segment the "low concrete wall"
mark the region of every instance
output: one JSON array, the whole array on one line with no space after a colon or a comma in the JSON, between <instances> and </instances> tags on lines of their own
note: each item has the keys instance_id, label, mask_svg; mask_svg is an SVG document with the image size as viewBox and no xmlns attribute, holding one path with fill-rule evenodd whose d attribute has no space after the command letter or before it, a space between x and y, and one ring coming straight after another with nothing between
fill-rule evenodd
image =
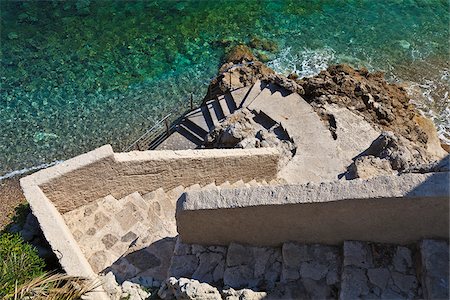
<instances>
[{"instance_id":1,"label":"low concrete wall","mask_svg":"<svg viewBox=\"0 0 450 300\"><path fill-rule=\"evenodd\" d=\"M62 214L72 210L110 194L119 199L136 191L142 194L161 188L168 190L180 185L187 187L194 184L205 185L214 182L218 184L228 181L232 182L240 180L249 181L256 179L269 181L276 178L279 155L276 150L267 148L244 150L239 149L166 151L136 151L125 153L114 153L110 145L106 145L88 153L76 157L56 166L41 171L31 175L44 193Z\"/></svg>"},{"instance_id":2,"label":"low concrete wall","mask_svg":"<svg viewBox=\"0 0 450 300\"><path fill-rule=\"evenodd\" d=\"M176 216L178 232L184 243L211 245L227 245L234 242L260 246L275 246L287 241L296 241L304 243L338 244L346 240L356 240L399 244L412 242L426 238L449 238L449 173L433 173L431 174L409 174L374 178L367 180L339 181L316 184L250 187L250 188L195 191L186 193L179 199Z\"/></svg>"},{"instance_id":3,"label":"low concrete wall","mask_svg":"<svg viewBox=\"0 0 450 300\"><path fill-rule=\"evenodd\" d=\"M114 153L110 145L106 145L95 150L68 160L58 165L37 172L21 179L21 186L33 212L37 218L46 238L57 255L64 270L71 276L95 277L95 274L61 215L76 208L110 194L118 199L134 192L146 193L161 188L168 190L180 185L189 186L195 184L221 183L227 180L231 181L271 180L276 178L279 154L276 150L267 148L247 150L198 150L176 151L150 151L122 153Z\"/></svg>"}]
</instances>

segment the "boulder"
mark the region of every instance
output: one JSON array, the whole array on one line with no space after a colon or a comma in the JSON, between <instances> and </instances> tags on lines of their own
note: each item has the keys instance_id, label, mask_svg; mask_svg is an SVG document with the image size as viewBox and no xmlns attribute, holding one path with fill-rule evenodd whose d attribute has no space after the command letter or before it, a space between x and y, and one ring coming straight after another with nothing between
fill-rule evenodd
<instances>
[{"instance_id":1,"label":"boulder","mask_svg":"<svg viewBox=\"0 0 450 300\"><path fill-rule=\"evenodd\" d=\"M162 299L182 299L211 300L218 300L222 299L221 295L217 289L205 283L201 283L196 280L183 278L177 279L174 277L170 277L164 282L158 292L158 296Z\"/></svg>"}]
</instances>

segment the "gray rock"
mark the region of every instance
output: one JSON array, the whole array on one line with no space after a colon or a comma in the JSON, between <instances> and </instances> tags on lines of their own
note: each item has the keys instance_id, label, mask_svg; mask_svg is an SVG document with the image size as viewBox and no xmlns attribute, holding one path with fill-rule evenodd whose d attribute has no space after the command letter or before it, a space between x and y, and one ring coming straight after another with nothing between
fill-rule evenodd
<instances>
[{"instance_id":1,"label":"gray rock","mask_svg":"<svg viewBox=\"0 0 450 300\"><path fill-rule=\"evenodd\" d=\"M206 252L206 247L199 245L194 244L192 245L191 246L191 250L193 254L199 254L205 252Z\"/></svg>"},{"instance_id":2,"label":"gray rock","mask_svg":"<svg viewBox=\"0 0 450 300\"><path fill-rule=\"evenodd\" d=\"M198 263L198 258L194 255L181 255L179 256L173 256L169 270L169 275L177 278L184 277L192 277L192 275L195 271L197 269Z\"/></svg>"},{"instance_id":3,"label":"gray rock","mask_svg":"<svg viewBox=\"0 0 450 300\"><path fill-rule=\"evenodd\" d=\"M158 292L158 296L164 299L186 299L209 300L218 300L222 298L217 288L211 286L205 283L201 283L197 280L182 278L178 279L171 277L164 282Z\"/></svg>"},{"instance_id":4,"label":"gray rock","mask_svg":"<svg viewBox=\"0 0 450 300\"><path fill-rule=\"evenodd\" d=\"M340 278L337 270L334 269L329 271L326 277L326 281L327 285L333 285L339 282Z\"/></svg>"},{"instance_id":5,"label":"gray rock","mask_svg":"<svg viewBox=\"0 0 450 300\"><path fill-rule=\"evenodd\" d=\"M229 288L222 291L222 293L223 299L228 300L261 300L266 298L267 294L266 292L256 292L254 291L249 289L235 290L233 288Z\"/></svg>"},{"instance_id":6,"label":"gray rock","mask_svg":"<svg viewBox=\"0 0 450 300\"><path fill-rule=\"evenodd\" d=\"M248 266L242 265L240 266L228 267L225 269L223 281L224 281L224 285L229 286L233 288L242 288L251 287L256 284L255 279L253 275L253 270Z\"/></svg>"},{"instance_id":7,"label":"gray rock","mask_svg":"<svg viewBox=\"0 0 450 300\"><path fill-rule=\"evenodd\" d=\"M410 249L405 247L399 246L397 249L395 254L393 258L393 265L396 271L403 273L405 273L408 269L412 267L412 262L411 251Z\"/></svg>"},{"instance_id":8,"label":"gray rock","mask_svg":"<svg viewBox=\"0 0 450 300\"><path fill-rule=\"evenodd\" d=\"M175 245L174 252L174 254L179 256L192 254L191 250L191 246L182 242L180 239L181 238L177 238Z\"/></svg>"},{"instance_id":9,"label":"gray rock","mask_svg":"<svg viewBox=\"0 0 450 300\"><path fill-rule=\"evenodd\" d=\"M417 289L418 285L418 283L417 278L413 275L405 275L401 273L396 272L392 272L392 276L395 286L396 286L403 292L407 293L412 291L413 292Z\"/></svg>"},{"instance_id":10,"label":"gray rock","mask_svg":"<svg viewBox=\"0 0 450 300\"><path fill-rule=\"evenodd\" d=\"M304 286L310 299L327 299L331 298L331 290L329 286L320 283L314 280L306 278L302 279L303 286Z\"/></svg>"},{"instance_id":11,"label":"gray rock","mask_svg":"<svg viewBox=\"0 0 450 300\"><path fill-rule=\"evenodd\" d=\"M354 266L364 268L369 268L373 267L372 253L367 243L356 241L345 241L343 246L344 250L344 266Z\"/></svg>"},{"instance_id":12,"label":"gray rock","mask_svg":"<svg viewBox=\"0 0 450 300\"><path fill-rule=\"evenodd\" d=\"M375 269L370 269L367 271L367 275L371 283L380 288L383 290L386 288L388 281L390 277L390 273L388 269L384 268L377 268Z\"/></svg>"},{"instance_id":13,"label":"gray rock","mask_svg":"<svg viewBox=\"0 0 450 300\"><path fill-rule=\"evenodd\" d=\"M397 299L405 299L405 297L400 294L396 292L391 290L392 289L387 289L383 291L380 298L383 299L390 299L388 300Z\"/></svg>"},{"instance_id":14,"label":"gray rock","mask_svg":"<svg viewBox=\"0 0 450 300\"><path fill-rule=\"evenodd\" d=\"M147 299L150 295L151 294L147 292L142 289L139 284L133 283L129 281L126 281L122 283L122 297L126 297L130 300L143 300Z\"/></svg>"},{"instance_id":15,"label":"gray rock","mask_svg":"<svg viewBox=\"0 0 450 300\"><path fill-rule=\"evenodd\" d=\"M420 248L422 267L422 280L423 296L428 299L449 299L449 246L446 241L432 240L423 240L420 244Z\"/></svg>"},{"instance_id":16,"label":"gray rock","mask_svg":"<svg viewBox=\"0 0 450 300\"><path fill-rule=\"evenodd\" d=\"M365 295L369 295L369 288L367 282L367 278L364 271L362 269L353 267L345 267L342 274L340 295L339 298L344 300L347 299L355 299Z\"/></svg>"},{"instance_id":17,"label":"gray rock","mask_svg":"<svg viewBox=\"0 0 450 300\"><path fill-rule=\"evenodd\" d=\"M213 274L217 266L220 264L224 265L225 258L221 254L210 252L201 253L198 257L199 259L199 264L192 276L193 279L196 279L202 282L211 283L214 281ZM220 280L220 276L216 274L216 275Z\"/></svg>"},{"instance_id":18,"label":"gray rock","mask_svg":"<svg viewBox=\"0 0 450 300\"><path fill-rule=\"evenodd\" d=\"M153 287L154 284L153 283L154 281L152 277L146 276L137 276L130 279L129 280L130 282L138 284L143 287L144 287L148 288Z\"/></svg>"},{"instance_id":19,"label":"gray rock","mask_svg":"<svg viewBox=\"0 0 450 300\"><path fill-rule=\"evenodd\" d=\"M228 248L227 256L226 261L226 265L229 267L241 265L248 264L252 261L253 256L250 247L246 247L242 245L234 243L232 243Z\"/></svg>"},{"instance_id":20,"label":"gray rock","mask_svg":"<svg viewBox=\"0 0 450 300\"><path fill-rule=\"evenodd\" d=\"M282 247L282 249L283 263L287 265L291 268L299 268L302 261L303 262L312 260L311 256L308 252L308 246L306 245L302 245L294 243L284 243Z\"/></svg>"},{"instance_id":21,"label":"gray rock","mask_svg":"<svg viewBox=\"0 0 450 300\"><path fill-rule=\"evenodd\" d=\"M315 280L319 280L323 278L327 275L328 271L328 267L325 265L321 264L317 262L303 262L301 265L300 270L300 274L301 278L307 278Z\"/></svg>"},{"instance_id":22,"label":"gray rock","mask_svg":"<svg viewBox=\"0 0 450 300\"><path fill-rule=\"evenodd\" d=\"M121 286L117 283L115 276L112 272L109 272L105 275L100 276L100 280L102 284L102 286L104 290L112 300L119 300L122 294L122 290Z\"/></svg>"}]
</instances>

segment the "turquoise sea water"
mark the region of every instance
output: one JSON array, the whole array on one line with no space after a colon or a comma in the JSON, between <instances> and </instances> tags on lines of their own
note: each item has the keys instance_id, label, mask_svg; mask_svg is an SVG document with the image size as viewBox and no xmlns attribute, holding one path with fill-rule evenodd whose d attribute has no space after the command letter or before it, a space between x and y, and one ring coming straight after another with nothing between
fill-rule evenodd
<instances>
[{"instance_id":1,"label":"turquoise sea water","mask_svg":"<svg viewBox=\"0 0 450 300\"><path fill-rule=\"evenodd\" d=\"M450 140L448 92L449 88L449 1L428 0L356 1L109 1L91 0L67 1L13 1L1 0L0 95L0 177L12 171L68 158L107 143L120 151L174 106L179 106L191 92L198 98L205 93L208 80L216 74L226 47L238 43L247 43L255 37L277 43L277 50L268 51L258 50L276 71L286 73L295 71L302 76L311 76L332 63L344 62L374 70L384 70L390 80L410 82L414 93L419 96L416 101L424 113L432 117L439 127L442 138Z\"/></svg>"}]
</instances>

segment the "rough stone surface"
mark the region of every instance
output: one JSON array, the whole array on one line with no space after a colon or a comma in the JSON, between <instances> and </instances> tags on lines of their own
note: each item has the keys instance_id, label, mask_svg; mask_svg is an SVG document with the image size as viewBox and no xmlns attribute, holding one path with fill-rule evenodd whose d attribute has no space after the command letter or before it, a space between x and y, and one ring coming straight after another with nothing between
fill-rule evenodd
<instances>
[{"instance_id":1,"label":"rough stone surface","mask_svg":"<svg viewBox=\"0 0 450 300\"><path fill-rule=\"evenodd\" d=\"M284 166L292 157L295 152L296 148L288 134L281 125L263 114L252 113L248 109L243 108L230 115L210 132L208 135L206 147L219 148L241 148L245 149L267 147L279 149L280 155L280 166Z\"/></svg>"},{"instance_id":2,"label":"rough stone surface","mask_svg":"<svg viewBox=\"0 0 450 300\"><path fill-rule=\"evenodd\" d=\"M365 69L356 70L346 65L335 65L317 75L309 78L303 78L297 81L305 90L304 98L317 108L327 104L332 103L355 110L371 123L385 131L392 131L416 144L421 146L440 158L446 155L440 145L434 126L426 119L420 116L418 112L410 102L410 98L405 89L398 85L386 82L383 72L369 72Z\"/></svg>"},{"instance_id":3,"label":"rough stone surface","mask_svg":"<svg viewBox=\"0 0 450 300\"><path fill-rule=\"evenodd\" d=\"M227 252L227 248L218 246L212 247L203 247L199 245L190 245L182 243L179 238L177 240L174 253L168 272L168 275L176 278L186 277L195 279L201 282L211 283L215 283L215 284L223 282L224 271Z\"/></svg>"},{"instance_id":4,"label":"rough stone surface","mask_svg":"<svg viewBox=\"0 0 450 300\"><path fill-rule=\"evenodd\" d=\"M178 279L171 277L164 282L158 292L158 296L162 299L187 299L210 300L221 300L222 298L217 288L211 286L205 283L200 283L198 280L182 278Z\"/></svg>"},{"instance_id":5,"label":"rough stone surface","mask_svg":"<svg viewBox=\"0 0 450 300\"><path fill-rule=\"evenodd\" d=\"M121 285L118 284L114 275L112 272L108 272L107 274L100 276L100 281L104 290L107 294L110 299L113 300L127 299L132 300L144 300L150 297L150 293L146 292L142 287L143 286L150 287L147 285L141 284L128 281L123 282Z\"/></svg>"},{"instance_id":6,"label":"rough stone surface","mask_svg":"<svg viewBox=\"0 0 450 300\"><path fill-rule=\"evenodd\" d=\"M413 253L409 247L401 246L378 244L370 244L365 242L353 241L345 241L343 248L344 261L341 281L342 279L339 298L342 299L373 298L394 299L410 299L422 297L422 291L419 287L419 284L416 273L417 266L413 262Z\"/></svg>"},{"instance_id":7,"label":"rough stone surface","mask_svg":"<svg viewBox=\"0 0 450 300\"><path fill-rule=\"evenodd\" d=\"M285 284L295 282L299 285L303 286L305 294L312 298L333 298L333 292L338 290L340 274L340 267L341 263L339 253L339 249L336 247L320 245L308 245L292 243L284 243L282 249L283 258L281 280Z\"/></svg>"},{"instance_id":8,"label":"rough stone surface","mask_svg":"<svg viewBox=\"0 0 450 300\"><path fill-rule=\"evenodd\" d=\"M223 290L222 293L222 298L225 300L261 300L266 298L268 293L264 292L256 292L250 289L235 290L232 288L228 288L230 289Z\"/></svg>"},{"instance_id":9,"label":"rough stone surface","mask_svg":"<svg viewBox=\"0 0 450 300\"><path fill-rule=\"evenodd\" d=\"M420 247L422 270L422 277L421 279L425 298L430 299L449 299L449 245L447 241L441 240L424 240L420 243Z\"/></svg>"}]
</instances>

